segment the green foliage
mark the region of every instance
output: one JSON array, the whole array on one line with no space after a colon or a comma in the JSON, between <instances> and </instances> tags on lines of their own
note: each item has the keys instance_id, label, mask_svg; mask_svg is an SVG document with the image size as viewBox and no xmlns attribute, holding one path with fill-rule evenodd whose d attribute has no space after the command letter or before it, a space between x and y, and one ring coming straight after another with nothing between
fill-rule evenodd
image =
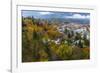
<instances>
[{"instance_id":1,"label":"green foliage","mask_svg":"<svg viewBox=\"0 0 100 73\"><path fill-rule=\"evenodd\" d=\"M72 55L73 50L71 46L69 46L66 44L61 44L58 49L57 52L58 56L63 60L70 60Z\"/></svg>"}]
</instances>

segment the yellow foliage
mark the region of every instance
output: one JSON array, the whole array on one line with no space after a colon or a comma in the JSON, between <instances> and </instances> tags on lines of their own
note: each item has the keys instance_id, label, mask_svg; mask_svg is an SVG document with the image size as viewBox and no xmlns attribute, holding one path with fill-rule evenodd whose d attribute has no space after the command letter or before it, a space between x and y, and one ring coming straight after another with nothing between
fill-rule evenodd
<instances>
[{"instance_id":1,"label":"yellow foliage","mask_svg":"<svg viewBox=\"0 0 100 73\"><path fill-rule=\"evenodd\" d=\"M39 54L40 58L40 61L47 61L48 59L48 55L44 50L40 50L38 54Z\"/></svg>"}]
</instances>

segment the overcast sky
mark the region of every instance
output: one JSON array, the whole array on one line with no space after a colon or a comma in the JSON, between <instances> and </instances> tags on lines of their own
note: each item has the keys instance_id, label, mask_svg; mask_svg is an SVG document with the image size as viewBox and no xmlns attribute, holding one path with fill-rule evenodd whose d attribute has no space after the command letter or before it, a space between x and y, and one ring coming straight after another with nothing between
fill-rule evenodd
<instances>
[{"instance_id":1,"label":"overcast sky","mask_svg":"<svg viewBox=\"0 0 100 73\"><path fill-rule=\"evenodd\" d=\"M45 11L41 11L27 10L22 10L22 16L27 17L32 16L36 18L66 18L79 19L90 19L90 14L88 13L82 13L78 12L80 13L76 12L55 12Z\"/></svg>"}]
</instances>

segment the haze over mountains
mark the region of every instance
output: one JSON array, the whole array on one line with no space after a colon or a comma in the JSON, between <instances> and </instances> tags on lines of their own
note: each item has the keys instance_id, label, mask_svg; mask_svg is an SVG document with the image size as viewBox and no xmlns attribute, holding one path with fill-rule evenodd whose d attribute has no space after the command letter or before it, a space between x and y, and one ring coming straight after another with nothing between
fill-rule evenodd
<instances>
[{"instance_id":1,"label":"haze over mountains","mask_svg":"<svg viewBox=\"0 0 100 73\"><path fill-rule=\"evenodd\" d=\"M41 18L49 21L52 21L62 23L70 23L83 24L90 24L90 20L88 19L79 19L67 18Z\"/></svg>"},{"instance_id":2,"label":"haze over mountains","mask_svg":"<svg viewBox=\"0 0 100 73\"><path fill-rule=\"evenodd\" d=\"M29 11L26 10L22 11L22 13L23 15L21 16L26 17L34 17L36 19L42 19L46 20L50 22L52 21L62 23L66 23L66 22L70 23L83 24L90 24L90 14L89 13L85 13L73 12L57 12L43 11Z\"/></svg>"}]
</instances>

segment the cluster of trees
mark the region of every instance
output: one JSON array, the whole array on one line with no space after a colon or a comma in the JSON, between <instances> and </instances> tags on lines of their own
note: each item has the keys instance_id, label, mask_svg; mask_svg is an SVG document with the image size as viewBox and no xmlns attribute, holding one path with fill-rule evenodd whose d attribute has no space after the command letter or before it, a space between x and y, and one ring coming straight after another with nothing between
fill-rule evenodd
<instances>
[{"instance_id":1,"label":"cluster of trees","mask_svg":"<svg viewBox=\"0 0 100 73\"><path fill-rule=\"evenodd\" d=\"M45 61L49 61L66 60L74 60L85 59L89 59L90 55L89 44L89 40L86 39L84 35L83 39L80 34L81 33L76 33L76 35L74 35L73 31L71 31L66 29L64 33L60 33L57 29L58 25L54 23L50 24L47 20L37 19L33 18L35 17L22 17L22 62L32 62ZM57 40L59 39L58 43L56 43L56 39ZM79 43L74 43L77 41L79 41ZM83 42L80 41L84 40L83 41Z\"/></svg>"}]
</instances>

